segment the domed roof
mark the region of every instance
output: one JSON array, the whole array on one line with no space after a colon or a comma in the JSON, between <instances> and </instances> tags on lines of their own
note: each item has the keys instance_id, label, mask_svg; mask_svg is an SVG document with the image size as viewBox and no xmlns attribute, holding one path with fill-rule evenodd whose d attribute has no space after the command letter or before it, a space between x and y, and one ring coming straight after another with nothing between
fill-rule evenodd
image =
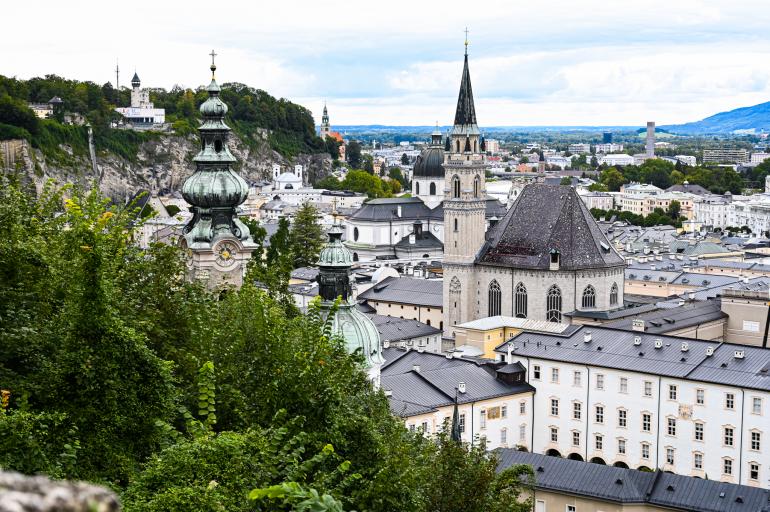
<instances>
[{"instance_id":1,"label":"domed roof","mask_svg":"<svg viewBox=\"0 0 770 512\"><path fill-rule=\"evenodd\" d=\"M302 179L292 173L288 172L284 172L276 178L276 182L289 183L301 183Z\"/></svg>"},{"instance_id":2,"label":"domed roof","mask_svg":"<svg viewBox=\"0 0 770 512\"><path fill-rule=\"evenodd\" d=\"M353 261L351 252L342 244L341 239L343 231L339 225L335 224L329 231L329 241L320 252L317 264L321 267L331 267L348 268L352 266Z\"/></svg>"},{"instance_id":3,"label":"domed roof","mask_svg":"<svg viewBox=\"0 0 770 512\"><path fill-rule=\"evenodd\" d=\"M442 148L438 146L431 146L422 151L416 161L413 170L413 177L444 178L444 173L443 165L444 157L444 152Z\"/></svg>"},{"instance_id":4,"label":"domed roof","mask_svg":"<svg viewBox=\"0 0 770 512\"><path fill-rule=\"evenodd\" d=\"M366 367L371 368L376 365L380 365L385 361L382 357L379 332L371 319L357 309L355 305L342 303L332 320L332 332L341 336L344 340L347 351L353 353L360 348L364 358Z\"/></svg>"}]
</instances>

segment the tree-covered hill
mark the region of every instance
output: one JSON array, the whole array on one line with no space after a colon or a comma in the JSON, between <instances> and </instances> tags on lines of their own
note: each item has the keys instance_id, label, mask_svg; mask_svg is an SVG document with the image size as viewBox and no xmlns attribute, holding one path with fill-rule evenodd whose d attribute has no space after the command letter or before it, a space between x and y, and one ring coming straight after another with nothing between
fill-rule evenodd
<instances>
[{"instance_id":1,"label":"tree-covered hill","mask_svg":"<svg viewBox=\"0 0 770 512\"><path fill-rule=\"evenodd\" d=\"M153 135L128 133L122 130L110 129L110 123L120 118L113 108L130 105L130 89L124 87L117 91L109 82L103 85L67 79L54 75L23 80L0 75L0 139L23 138L45 153L55 152L60 143L67 143L76 150L85 148L85 130L79 127L69 127L62 124L65 111L80 114L93 126L97 148L114 152L128 159L135 155L137 145ZM240 83L227 83L222 86L222 97L229 107L228 120L235 133L246 143L256 143L258 131L268 130L270 146L284 156L319 153L330 150L316 134L313 117L308 109L284 99L277 99L266 92ZM166 109L166 119L172 126L175 133L182 135L193 133L198 125L199 115L198 108L208 95L203 87L193 90L176 86L169 91L160 88L150 89L150 98L157 108ZM37 120L27 103L46 103L56 95L64 101L53 120Z\"/></svg>"}]
</instances>

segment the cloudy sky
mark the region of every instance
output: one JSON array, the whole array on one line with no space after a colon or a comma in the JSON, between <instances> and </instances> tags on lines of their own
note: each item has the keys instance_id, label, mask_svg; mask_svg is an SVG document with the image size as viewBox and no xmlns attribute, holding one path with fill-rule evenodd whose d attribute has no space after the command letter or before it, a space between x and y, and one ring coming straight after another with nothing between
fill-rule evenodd
<instances>
[{"instance_id":1,"label":"cloudy sky","mask_svg":"<svg viewBox=\"0 0 770 512\"><path fill-rule=\"evenodd\" d=\"M479 124L487 126L518 125L643 125L648 119L664 124L697 120L717 112L770 100L770 8L766 0L542 0L406 2L302 1L165 0L120 2L73 0L13 1L3 7L5 22L0 33L0 74L24 78L51 73L101 83L115 80L116 58L120 63L122 84L126 85L136 68L145 86L169 88L176 84L195 88L207 81L210 50L216 48L219 81L239 81L307 106L319 119L324 99L328 102L332 124L426 125L452 122L461 69L465 25L470 29L470 63Z\"/></svg>"}]
</instances>

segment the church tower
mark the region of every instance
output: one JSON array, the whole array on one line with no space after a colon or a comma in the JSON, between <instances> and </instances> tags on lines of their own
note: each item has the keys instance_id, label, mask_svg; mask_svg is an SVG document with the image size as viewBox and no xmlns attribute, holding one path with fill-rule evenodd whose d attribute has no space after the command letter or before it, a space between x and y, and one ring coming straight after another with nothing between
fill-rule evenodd
<instances>
[{"instance_id":1,"label":"church tower","mask_svg":"<svg viewBox=\"0 0 770 512\"><path fill-rule=\"evenodd\" d=\"M223 122L228 109L219 96L220 88L216 82L214 58L216 54L212 51L211 82L207 88L209 98L201 105L202 123L199 128L201 148L193 160L197 170L183 184L182 193L185 200L192 205L191 210L193 217L185 227L180 243L186 254L189 278L202 281L210 290L226 286L241 286L247 265L256 246L252 240L249 230L237 217L237 207L244 202L248 194L248 184L231 168L236 158L230 153L227 142L231 129Z\"/></svg>"},{"instance_id":2,"label":"church tower","mask_svg":"<svg viewBox=\"0 0 770 512\"><path fill-rule=\"evenodd\" d=\"M326 103L324 106L320 130L320 138L325 140L331 131L328 113Z\"/></svg>"},{"instance_id":3,"label":"church tower","mask_svg":"<svg viewBox=\"0 0 770 512\"><path fill-rule=\"evenodd\" d=\"M477 123L468 64L468 43L466 38L463 71L453 128L449 136L449 148L444 155L444 266L444 331L451 336L453 325L465 322L471 318L471 311L475 311L475 282L473 278L473 263L484 242L486 225L485 218L486 205L485 174L487 166L485 156L481 149L480 132Z\"/></svg>"}]
</instances>

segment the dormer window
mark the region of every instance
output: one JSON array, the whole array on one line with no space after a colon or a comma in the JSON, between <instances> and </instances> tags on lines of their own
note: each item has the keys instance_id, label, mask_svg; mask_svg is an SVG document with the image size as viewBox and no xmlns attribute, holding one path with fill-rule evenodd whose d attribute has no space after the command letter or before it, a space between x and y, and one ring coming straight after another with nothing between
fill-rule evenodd
<instances>
[{"instance_id":1,"label":"dormer window","mask_svg":"<svg viewBox=\"0 0 770 512\"><path fill-rule=\"evenodd\" d=\"M217 153L221 152L223 148L223 145L221 140L220 139L216 139L214 142L214 148Z\"/></svg>"}]
</instances>

